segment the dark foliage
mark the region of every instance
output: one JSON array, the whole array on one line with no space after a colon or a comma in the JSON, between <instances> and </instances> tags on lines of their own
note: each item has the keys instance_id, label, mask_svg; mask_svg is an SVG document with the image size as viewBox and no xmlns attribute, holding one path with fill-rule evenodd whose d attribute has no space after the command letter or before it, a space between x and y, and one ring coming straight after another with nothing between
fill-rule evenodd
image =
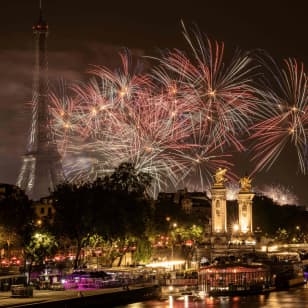
<instances>
[{"instance_id":1,"label":"dark foliage","mask_svg":"<svg viewBox=\"0 0 308 308\"><path fill-rule=\"evenodd\" d=\"M308 231L307 220L308 222L308 212L303 210L301 207L290 205L280 206L274 203L273 200L264 196L255 196L253 200L253 211L254 227L258 226L262 229L263 233L266 233L270 235L274 235L279 228L283 228L290 232L293 232L295 226L298 225L300 226L302 231Z\"/></svg>"},{"instance_id":2,"label":"dark foliage","mask_svg":"<svg viewBox=\"0 0 308 308\"><path fill-rule=\"evenodd\" d=\"M150 182L149 176L142 174L137 174L133 166L127 162L119 166L111 176L107 176L103 179L99 178L92 183L84 183L76 184L66 183L59 185L53 194L55 210L56 210L54 229L59 236L63 235L71 239L77 247L77 252L75 266L77 268L81 248L86 245L91 235L98 234L107 240L118 238L123 239L129 236L141 236L145 231L150 209L148 200L145 196L145 191Z\"/></svg>"},{"instance_id":3,"label":"dark foliage","mask_svg":"<svg viewBox=\"0 0 308 308\"><path fill-rule=\"evenodd\" d=\"M0 197L0 225L3 226L5 232L9 233L14 234L24 243L28 242L33 228L34 214L33 208L31 207L31 203L28 198L24 191L13 185L6 184L2 184L2 193Z\"/></svg>"}]
</instances>

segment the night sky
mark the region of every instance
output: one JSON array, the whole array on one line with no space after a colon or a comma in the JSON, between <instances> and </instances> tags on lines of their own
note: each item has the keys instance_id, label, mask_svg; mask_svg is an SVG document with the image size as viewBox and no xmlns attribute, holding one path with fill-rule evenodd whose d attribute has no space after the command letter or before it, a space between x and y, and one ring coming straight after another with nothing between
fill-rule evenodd
<instances>
[{"instance_id":1,"label":"night sky","mask_svg":"<svg viewBox=\"0 0 308 308\"><path fill-rule=\"evenodd\" d=\"M106 65L114 68L119 62L118 52L123 46L130 49L137 55L157 55L159 50L170 48L183 49L187 47L181 32L181 19L188 26L196 24L202 32L206 33L210 38L225 42L226 48L232 52L235 47L248 50L259 48L267 50L273 57L279 60L289 57L297 58L305 63L307 73L308 53L308 23L307 19L308 7L307 1L300 0L286 1L281 0L253 1L207 0L199 1L116 1L94 0L43 0L43 10L50 29L48 41L49 75L51 86L57 84L59 80L83 80L87 77L86 73L90 64ZM31 114L30 104L32 88L32 75L34 63L32 25L38 18L38 0L20 0L10 1L2 0L0 18L0 182L15 184L21 164L21 155L25 152L28 132L30 126ZM278 183L290 187L298 196L302 204L308 206L308 176L301 175L298 169L295 153L287 150L269 172L259 173L254 180L255 185ZM244 157L239 157L236 169L240 176L252 168Z\"/></svg>"}]
</instances>

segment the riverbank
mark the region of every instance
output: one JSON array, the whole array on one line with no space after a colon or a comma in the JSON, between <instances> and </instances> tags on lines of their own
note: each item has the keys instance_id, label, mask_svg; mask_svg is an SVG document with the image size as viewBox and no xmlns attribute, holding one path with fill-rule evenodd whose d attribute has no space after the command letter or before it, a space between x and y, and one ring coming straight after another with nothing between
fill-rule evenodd
<instances>
[{"instance_id":1,"label":"riverbank","mask_svg":"<svg viewBox=\"0 0 308 308\"><path fill-rule=\"evenodd\" d=\"M29 306L38 307L67 307L65 308L72 307L113 307L117 305L123 305L138 301L143 301L158 298L161 289L157 286L151 285L146 285L144 286L130 286L130 290L123 290L123 288L98 289L88 290L69 290L61 291L39 290L34 290L33 297L27 298L15 298L11 297L11 292L0 292L0 307L25 307Z\"/></svg>"}]
</instances>

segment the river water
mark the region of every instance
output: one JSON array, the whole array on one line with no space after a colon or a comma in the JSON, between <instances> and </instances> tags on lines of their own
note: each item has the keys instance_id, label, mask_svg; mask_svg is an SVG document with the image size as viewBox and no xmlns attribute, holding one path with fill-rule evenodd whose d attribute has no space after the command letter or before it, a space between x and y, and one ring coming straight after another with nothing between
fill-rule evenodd
<instances>
[{"instance_id":1,"label":"river water","mask_svg":"<svg viewBox=\"0 0 308 308\"><path fill-rule=\"evenodd\" d=\"M122 306L118 306L115 308L188 308L218 307L229 308L255 308L259 307L268 308L308 308L308 287L306 284L305 286L291 289L286 291L271 292L271 293L264 295L249 296L219 297L216 298L208 297L201 301L194 301L189 295L179 299L169 298L169 300L159 301L151 301L139 302Z\"/></svg>"}]
</instances>

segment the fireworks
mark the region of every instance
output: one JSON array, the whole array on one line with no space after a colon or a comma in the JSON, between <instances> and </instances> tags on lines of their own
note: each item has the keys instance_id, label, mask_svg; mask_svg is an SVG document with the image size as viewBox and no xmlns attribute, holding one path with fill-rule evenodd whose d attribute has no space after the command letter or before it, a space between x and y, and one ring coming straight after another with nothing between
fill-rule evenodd
<instances>
[{"instance_id":1,"label":"fireworks","mask_svg":"<svg viewBox=\"0 0 308 308\"><path fill-rule=\"evenodd\" d=\"M190 34L184 27L184 35L191 49L192 57L188 57L182 52L177 50L167 53L161 61L162 69L156 69L158 75L165 85L170 82L170 72L177 77L177 83L181 92L181 97L190 104L190 108L189 112L194 126L202 126L201 135L209 137L219 146L233 146L238 151L245 150L239 138L241 136L248 132L248 123L251 123L251 118L256 112L255 102L256 98L254 95L255 90L252 84L252 78L255 68L252 64L252 58L249 53L237 51L234 55L231 61L226 62L224 52L224 43L213 42L199 33ZM172 84L168 87L174 89L174 80L171 79Z\"/></svg>"},{"instance_id":2,"label":"fireworks","mask_svg":"<svg viewBox=\"0 0 308 308\"><path fill-rule=\"evenodd\" d=\"M265 168L270 168L281 153L287 146L293 146L297 153L300 169L304 174L307 170L305 151L307 146L308 130L308 88L307 77L304 71L304 66L293 59L285 60L285 68L281 70L274 62L270 63L275 67L272 69L268 66L272 78L265 83L262 92L264 103L259 105L260 111L259 113L260 119L251 129L253 133L250 137L256 142L253 148L253 160L257 161L256 171Z\"/></svg>"},{"instance_id":3,"label":"fireworks","mask_svg":"<svg viewBox=\"0 0 308 308\"><path fill-rule=\"evenodd\" d=\"M128 58L122 55L123 70L114 74L106 69L95 69L94 73L98 78L92 79L87 85L78 85L73 88L75 95L69 103L73 102L70 112L64 111L68 101L65 99L62 106L56 96L52 96L54 104L53 114L54 114L56 136L66 140L66 147L60 147L63 151L65 172L69 180L91 180L110 172L122 162L127 161L132 162L138 171L149 173L153 179L152 194L156 194L161 187L171 183L176 185L178 179L177 175L185 172L185 167L179 160L179 153L193 146L184 141L190 134L188 120L184 117L172 115L164 95L153 95L152 87L147 76L129 75ZM68 136L66 128L69 123L74 123L73 129Z\"/></svg>"},{"instance_id":4,"label":"fireworks","mask_svg":"<svg viewBox=\"0 0 308 308\"><path fill-rule=\"evenodd\" d=\"M232 183L230 183L227 187L227 197L226 195L227 200L237 200L237 196L240 190L239 184L234 182Z\"/></svg>"},{"instance_id":5,"label":"fireworks","mask_svg":"<svg viewBox=\"0 0 308 308\"><path fill-rule=\"evenodd\" d=\"M308 121L307 98L307 78L302 67L294 60L286 61L287 69L281 71L277 69L268 71L273 74L277 85L273 88L264 83L264 88L255 88L253 79L256 75L256 70L251 53L236 51L230 62L225 59L223 43L214 42L198 33L190 33L184 28L184 36L190 46L192 57L178 50L170 51L157 60L152 73L145 74L138 70L138 63L134 65L128 53L121 53L122 66L114 71L97 66L92 69L92 77L88 83L71 86L72 95L52 95L53 106L52 110L54 131L62 154L66 176L69 181L84 180L92 180L110 173L122 162L131 162L139 172L146 172L152 176L153 181L150 193L154 196L162 189L197 186L203 191L211 185L213 172L219 167L228 168L228 178L234 180L238 178L232 173L232 152L246 150L244 144L248 135L250 140L255 140L253 159L256 163L255 171L271 166L289 141L297 150L301 171L305 171L304 149L307 144L307 127Z\"/></svg>"},{"instance_id":6,"label":"fireworks","mask_svg":"<svg viewBox=\"0 0 308 308\"><path fill-rule=\"evenodd\" d=\"M122 162L127 161L132 162L139 172L148 172L153 178L152 194L156 195L160 189L171 186L176 187L184 182L188 183L198 179L203 188L211 182L213 172L220 166L231 167L230 155L224 152L227 145L231 143L238 149L242 148L239 141L236 141L236 130L243 127L245 120L237 121L238 113L242 116L247 111L251 89L233 72L233 80L238 83L232 87L231 78L224 83L225 87L219 86L215 95L202 99L201 84L190 84L189 81L192 77L188 71L179 76L182 80L171 77L172 71L171 65L161 69L160 83L155 82L158 76L141 75L130 67L129 55L122 53L122 68L113 73L109 69L96 67L92 72L94 76L88 84L77 85L73 87L74 96L68 99L65 95L58 99L54 94L52 97L54 104L53 112L55 133L60 141L66 175L69 180L93 179L110 172ZM240 96L245 96L245 106L240 103ZM214 61L222 62L221 55L217 54L218 59ZM214 64L204 63L203 67ZM214 73L219 75L217 66Z\"/></svg>"},{"instance_id":7,"label":"fireworks","mask_svg":"<svg viewBox=\"0 0 308 308\"><path fill-rule=\"evenodd\" d=\"M240 190L239 184L238 183L233 181L226 184L226 198L228 201L232 201L237 200L238 194ZM211 187L209 187L204 191L206 191L206 195L211 199L212 198Z\"/></svg>"},{"instance_id":8,"label":"fireworks","mask_svg":"<svg viewBox=\"0 0 308 308\"><path fill-rule=\"evenodd\" d=\"M297 196L293 193L291 189L282 185L278 184L279 185L275 185L271 184L273 185L266 185L262 187L259 189L259 193L266 196L270 198L277 204L282 206L283 205L297 205L299 204L299 200Z\"/></svg>"}]
</instances>

